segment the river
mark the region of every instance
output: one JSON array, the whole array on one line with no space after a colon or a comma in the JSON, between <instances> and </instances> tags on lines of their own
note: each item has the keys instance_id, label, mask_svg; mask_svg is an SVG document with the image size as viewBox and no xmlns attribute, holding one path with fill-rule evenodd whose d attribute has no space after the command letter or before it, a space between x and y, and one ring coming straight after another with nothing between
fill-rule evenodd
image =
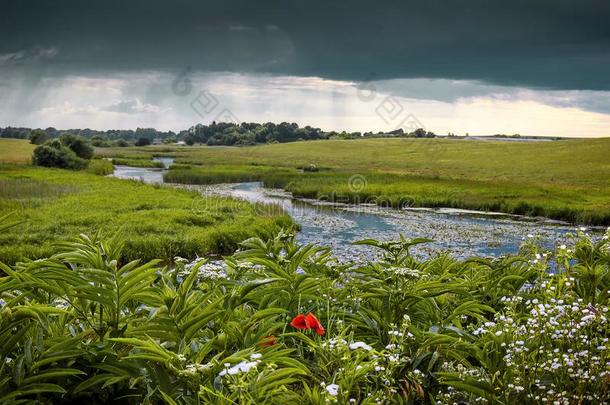
<instances>
[{"instance_id":1,"label":"river","mask_svg":"<svg viewBox=\"0 0 610 405\"><path fill-rule=\"evenodd\" d=\"M173 185L182 188L195 188L205 195L231 196L253 202L279 205L302 226L297 238L300 242L321 244L332 248L336 257L341 260L371 260L371 247L351 245L355 241L368 238L384 240L395 240L401 233L408 238L421 237L432 238L434 242L418 247L415 252L423 257L433 252L446 251L453 257L462 258L474 256L497 257L504 254L516 253L523 242L529 238L536 238L549 248L568 242L567 233L577 231L575 226L548 220L453 209L411 209L397 210L368 205L332 204L311 200L295 198L282 190L264 188L260 182L249 182L208 186L195 186ZM113 176L126 179L138 179L148 183L163 183L163 169L138 168L116 165ZM170 158L155 158L168 166L174 161Z\"/></svg>"}]
</instances>

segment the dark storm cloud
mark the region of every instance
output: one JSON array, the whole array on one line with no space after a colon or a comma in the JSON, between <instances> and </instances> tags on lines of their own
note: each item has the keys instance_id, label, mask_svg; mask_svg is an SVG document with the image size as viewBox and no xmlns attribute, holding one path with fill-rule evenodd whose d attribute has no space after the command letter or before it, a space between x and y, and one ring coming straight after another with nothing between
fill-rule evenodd
<instances>
[{"instance_id":1,"label":"dark storm cloud","mask_svg":"<svg viewBox=\"0 0 610 405\"><path fill-rule=\"evenodd\" d=\"M224 1L214 2L192 1L58 1L0 1L0 61L5 60L4 66L22 57L22 64L45 65L34 71L49 74L85 73L96 71L164 70L179 71L189 66L194 70L248 72L297 75L311 75L344 80L372 80L419 77L481 80L496 84L558 89L610 90L610 2L603 0L558 0L378 1ZM41 53L41 57L24 57Z\"/></svg>"}]
</instances>

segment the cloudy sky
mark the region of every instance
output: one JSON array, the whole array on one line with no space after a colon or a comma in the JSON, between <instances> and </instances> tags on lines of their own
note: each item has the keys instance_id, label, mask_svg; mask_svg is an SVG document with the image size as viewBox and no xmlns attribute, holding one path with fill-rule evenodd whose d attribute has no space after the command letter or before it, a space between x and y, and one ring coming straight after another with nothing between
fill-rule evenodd
<instances>
[{"instance_id":1,"label":"cloudy sky","mask_svg":"<svg viewBox=\"0 0 610 405\"><path fill-rule=\"evenodd\" d=\"M586 137L610 136L610 5L607 0L539 0L299 1L158 1L0 0L0 126L119 128L152 127L177 130L212 121L296 122L329 130L385 130L422 126L437 133L478 134L512 133Z\"/></svg>"}]
</instances>

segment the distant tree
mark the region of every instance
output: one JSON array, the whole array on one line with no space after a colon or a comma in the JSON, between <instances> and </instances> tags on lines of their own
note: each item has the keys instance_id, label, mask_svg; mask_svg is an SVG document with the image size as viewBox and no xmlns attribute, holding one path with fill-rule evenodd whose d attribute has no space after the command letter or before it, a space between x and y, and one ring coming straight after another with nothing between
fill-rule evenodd
<instances>
[{"instance_id":1,"label":"distant tree","mask_svg":"<svg viewBox=\"0 0 610 405\"><path fill-rule=\"evenodd\" d=\"M190 134L186 136L185 135L184 141L187 145L191 146L195 144L196 139L194 135Z\"/></svg>"},{"instance_id":2,"label":"distant tree","mask_svg":"<svg viewBox=\"0 0 610 405\"><path fill-rule=\"evenodd\" d=\"M47 134L44 130L36 129L37 130L32 130L29 137L30 141L31 144L40 145L46 142L49 138Z\"/></svg>"},{"instance_id":3,"label":"distant tree","mask_svg":"<svg viewBox=\"0 0 610 405\"><path fill-rule=\"evenodd\" d=\"M122 139L119 139L115 141L115 145L119 147L128 147L129 145L129 144L126 140Z\"/></svg>"},{"instance_id":4,"label":"distant tree","mask_svg":"<svg viewBox=\"0 0 610 405\"><path fill-rule=\"evenodd\" d=\"M91 144L96 147L109 147L112 145L111 144L107 138L102 136L96 135L91 138Z\"/></svg>"},{"instance_id":5,"label":"distant tree","mask_svg":"<svg viewBox=\"0 0 610 405\"><path fill-rule=\"evenodd\" d=\"M427 133L423 128L417 128L416 130L410 133L410 136L413 136L419 138L426 137Z\"/></svg>"},{"instance_id":6,"label":"distant tree","mask_svg":"<svg viewBox=\"0 0 610 405\"><path fill-rule=\"evenodd\" d=\"M90 143L82 137L71 134L66 134L59 137L62 144L72 150L79 158L88 160L92 158L94 154L94 150Z\"/></svg>"},{"instance_id":7,"label":"distant tree","mask_svg":"<svg viewBox=\"0 0 610 405\"><path fill-rule=\"evenodd\" d=\"M151 140L149 138L141 137L142 138L138 138L135 144L137 146L146 146L151 144Z\"/></svg>"}]
</instances>

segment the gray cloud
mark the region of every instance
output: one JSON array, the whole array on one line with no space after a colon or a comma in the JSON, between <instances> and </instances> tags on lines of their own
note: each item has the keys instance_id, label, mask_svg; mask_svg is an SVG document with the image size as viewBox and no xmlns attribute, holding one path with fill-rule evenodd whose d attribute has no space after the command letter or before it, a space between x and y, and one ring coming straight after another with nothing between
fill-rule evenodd
<instances>
[{"instance_id":1,"label":"gray cloud","mask_svg":"<svg viewBox=\"0 0 610 405\"><path fill-rule=\"evenodd\" d=\"M119 102L111 104L101 108L104 111L120 113L129 114L154 113L158 113L162 111L162 110L159 106L151 104L143 103L137 98L136 99L119 101Z\"/></svg>"},{"instance_id":2,"label":"gray cloud","mask_svg":"<svg viewBox=\"0 0 610 405\"><path fill-rule=\"evenodd\" d=\"M36 47L29 49L22 49L14 52L0 53L0 66L20 66L29 64L43 60L54 58L60 52L54 47L45 48Z\"/></svg>"},{"instance_id":3,"label":"gray cloud","mask_svg":"<svg viewBox=\"0 0 610 405\"><path fill-rule=\"evenodd\" d=\"M553 89L610 90L607 68L610 64L610 2L599 0L512 0L400 1L384 0L373 2L358 0L341 2L284 0L264 1L186 1L136 0L128 2L113 0L82 3L76 0L23 0L2 2L0 17L0 55L15 55L25 48L61 49L61 54L48 60L44 75L85 74L102 71L157 70L180 71L187 66L200 71L223 71L311 76L353 81L424 77L478 81L498 85Z\"/></svg>"}]
</instances>

